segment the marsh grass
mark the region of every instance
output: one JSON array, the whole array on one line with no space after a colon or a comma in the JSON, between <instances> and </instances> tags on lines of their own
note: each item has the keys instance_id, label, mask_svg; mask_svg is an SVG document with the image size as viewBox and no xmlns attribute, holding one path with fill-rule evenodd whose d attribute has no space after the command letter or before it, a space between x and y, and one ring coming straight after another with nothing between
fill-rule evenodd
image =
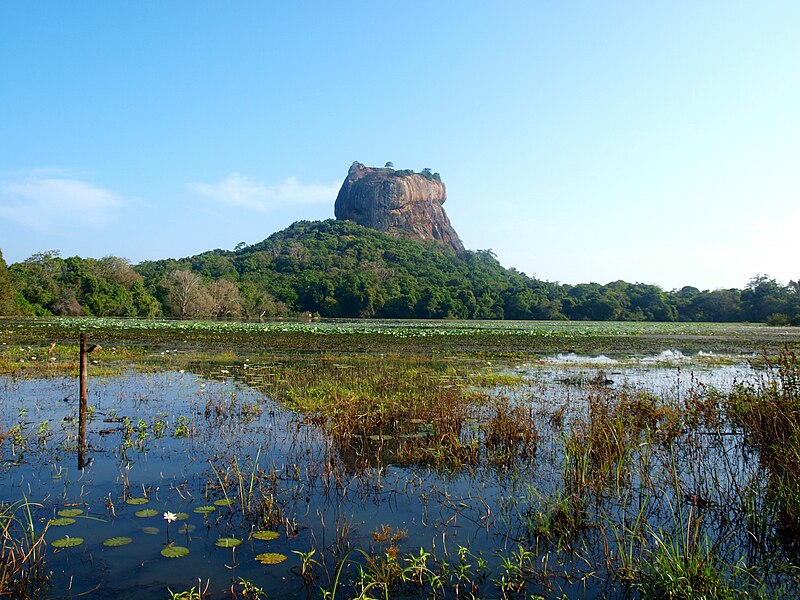
<instances>
[{"instance_id":1,"label":"marsh grass","mask_svg":"<svg viewBox=\"0 0 800 600\"><path fill-rule=\"evenodd\" d=\"M6 346L0 349L0 374L8 374L20 377L38 377L77 376L79 368L79 352L78 335L73 344L66 340L53 342L38 340L34 343ZM132 360L141 360L150 352L142 345L102 345L91 353L90 375L95 376L105 376L117 374L127 368Z\"/></svg>"},{"instance_id":2,"label":"marsh grass","mask_svg":"<svg viewBox=\"0 0 800 600\"><path fill-rule=\"evenodd\" d=\"M280 549L301 562L293 570L310 597L365 598L596 597L690 597L792 597L800 586L796 573L798 489L796 358L776 358L762 380L721 394L693 382L687 392L660 391L646 382L641 389L610 382L617 374L595 371L572 376L567 384L553 376L555 395L547 396L529 369L475 357L281 354L240 355L224 350L206 354L181 347L181 351L143 352L136 360L139 369L167 368L186 389L187 405L160 407L157 385L135 395L144 417L121 417L120 426L96 442L114 437L121 464L151 456L200 458L201 469L191 479L143 481L155 496L176 492L184 502L220 503L216 511L203 514L203 524L218 536L245 539L257 529L281 530ZM57 419L44 427L20 417L23 428L12 431L13 420L4 424L7 448L22 435L27 455L56 448ZM236 549L241 574L250 542ZM379 520L363 516L375 502ZM218 579L211 597L223 597ZM762 465L747 463L750 457L759 456Z\"/></svg>"},{"instance_id":3,"label":"marsh grass","mask_svg":"<svg viewBox=\"0 0 800 600\"><path fill-rule=\"evenodd\" d=\"M47 527L37 532L34 514L37 506L24 499L13 504L0 506L0 597L26 598L36 585L45 580L44 559L46 546L44 537Z\"/></svg>"},{"instance_id":4,"label":"marsh grass","mask_svg":"<svg viewBox=\"0 0 800 600\"><path fill-rule=\"evenodd\" d=\"M746 433L748 443L757 449L768 476L768 493L775 501L779 509L780 520L778 528L783 538L796 547L796 541L800 536L800 362L796 353L786 347L778 356L773 358L764 353L761 358L766 369L756 383L742 383L737 385L727 398L727 410L732 420L743 428Z\"/></svg>"},{"instance_id":5,"label":"marsh grass","mask_svg":"<svg viewBox=\"0 0 800 600\"><path fill-rule=\"evenodd\" d=\"M477 393L466 390L470 377L468 366L447 361L362 356L348 359L337 357L311 361L299 359L249 367L242 374L250 384L267 392L272 398L305 415L310 422L324 429L345 461L355 470L391 462L398 464L419 464L423 463L461 465L477 460L476 447L462 435L465 422L470 418Z\"/></svg>"}]
</instances>

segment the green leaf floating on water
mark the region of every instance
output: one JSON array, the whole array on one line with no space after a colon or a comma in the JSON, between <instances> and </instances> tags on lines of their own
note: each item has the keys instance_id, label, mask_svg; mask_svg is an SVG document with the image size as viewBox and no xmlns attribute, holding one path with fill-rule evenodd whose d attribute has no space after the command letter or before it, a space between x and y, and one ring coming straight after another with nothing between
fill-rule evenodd
<instances>
[{"instance_id":1,"label":"green leaf floating on water","mask_svg":"<svg viewBox=\"0 0 800 600\"><path fill-rule=\"evenodd\" d=\"M196 526L192 524L185 524L177 531L180 533L189 533L193 532L196 528Z\"/></svg>"},{"instance_id":2,"label":"green leaf floating on water","mask_svg":"<svg viewBox=\"0 0 800 600\"><path fill-rule=\"evenodd\" d=\"M159 529L155 527L153 527L147 526L149 527L144 527L142 528L142 532L149 535L156 535L159 533Z\"/></svg>"},{"instance_id":3,"label":"green leaf floating on water","mask_svg":"<svg viewBox=\"0 0 800 600\"><path fill-rule=\"evenodd\" d=\"M189 549L182 546L178 546L170 545L161 550L161 555L162 555L168 558L178 558L183 557L189 554Z\"/></svg>"},{"instance_id":4,"label":"green leaf floating on water","mask_svg":"<svg viewBox=\"0 0 800 600\"><path fill-rule=\"evenodd\" d=\"M60 518L51 519L49 524L53 526L65 526L73 524L77 521L73 518L67 517L58 517Z\"/></svg>"},{"instance_id":5,"label":"green leaf floating on water","mask_svg":"<svg viewBox=\"0 0 800 600\"><path fill-rule=\"evenodd\" d=\"M184 512L177 512L179 513L175 513L175 520L180 521L185 520L189 518L188 514Z\"/></svg>"},{"instance_id":6,"label":"green leaf floating on water","mask_svg":"<svg viewBox=\"0 0 800 600\"><path fill-rule=\"evenodd\" d=\"M201 506L194 509L193 512L203 514L207 514L217 510L217 506L212 506L208 505L206 506Z\"/></svg>"},{"instance_id":7,"label":"green leaf floating on water","mask_svg":"<svg viewBox=\"0 0 800 600\"><path fill-rule=\"evenodd\" d=\"M214 501L214 505L222 507L225 506L229 506L234 503L233 502L232 500L228 499L219 499Z\"/></svg>"},{"instance_id":8,"label":"green leaf floating on water","mask_svg":"<svg viewBox=\"0 0 800 600\"><path fill-rule=\"evenodd\" d=\"M133 539L129 537L113 537L106 539L103 543L103 545L109 547L117 547L126 545L132 543Z\"/></svg>"},{"instance_id":9,"label":"green leaf floating on water","mask_svg":"<svg viewBox=\"0 0 800 600\"><path fill-rule=\"evenodd\" d=\"M135 505L140 505L149 503L149 499L145 497L131 497L126 500L127 505L128 504Z\"/></svg>"},{"instance_id":10,"label":"green leaf floating on water","mask_svg":"<svg viewBox=\"0 0 800 600\"><path fill-rule=\"evenodd\" d=\"M273 531L262 530L256 532L251 536L254 538L260 540L268 541L276 539L281 535L277 532Z\"/></svg>"},{"instance_id":11,"label":"green leaf floating on water","mask_svg":"<svg viewBox=\"0 0 800 600\"><path fill-rule=\"evenodd\" d=\"M243 542L239 539L235 538L219 538L216 542L216 546L227 548L239 546Z\"/></svg>"},{"instance_id":12,"label":"green leaf floating on water","mask_svg":"<svg viewBox=\"0 0 800 600\"><path fill-rule=\"evenodd\" d=\"M158 511L154 509L141 509L143 510L136 511L135 514L137 517L144 518L153 517L157 515Z\"/></svg>"},{"instance_id":13,"label":"green leaf floating on water","mask_svg":"<svg viewBox=\"0 0 800 600\"><path fill-rule=\"evenodd\" d=\"M271 565L278 564L284 562L287 558L287 556L279 553L264 553L256 556L255 559L262 564L267 565Z\"/></svg>"},{"instance_id":14,"label":"green leaf floating on water","mask_svg":"<svg viewBox=\"0 0 800 600\"><path fill-rule=\"evenodd\" d=\"M58 515L62 517L73 517L81 515L85 512L82 509L72 508L70 509L65 509L58 511Z\"/></svg>"},{"instance_id":15,"label":"green leaf floating on water","mask_svg":"<svg viewBox=\"0 0 800 600\"><path fill-rule=\"evenodd\" d=\"M74 547L83 544L84 539L79 537L67 537L63 538L57 539L51 542L51 546L57 548L61 548Z\"/></svg>"}]
</instances>

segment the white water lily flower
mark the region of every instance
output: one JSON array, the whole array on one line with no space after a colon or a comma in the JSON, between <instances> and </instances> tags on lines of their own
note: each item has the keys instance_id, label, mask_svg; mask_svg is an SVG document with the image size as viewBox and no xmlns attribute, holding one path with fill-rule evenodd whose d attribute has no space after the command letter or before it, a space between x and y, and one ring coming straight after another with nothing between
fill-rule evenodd
<instances>
[{"instance_id":1,"label":"white water lily flower","mask_svg":"<svg viewBox=\"0 0 800 600\"><path fill-rule=\"evenodd\" d=\"M168 511L164 513L163 518L169 523L177 520L177 515L174 513Z\"/></svg>"}]
</instances>

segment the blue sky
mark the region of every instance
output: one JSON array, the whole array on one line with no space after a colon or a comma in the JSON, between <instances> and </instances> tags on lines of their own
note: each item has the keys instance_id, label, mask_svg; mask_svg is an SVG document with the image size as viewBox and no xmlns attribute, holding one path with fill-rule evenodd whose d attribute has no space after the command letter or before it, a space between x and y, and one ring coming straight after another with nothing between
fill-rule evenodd
<instances>
[{"instance_id":1,"label":"blue sky","mask_svg":"<svg viewBox=\"0 0 800 600\"><path fill-rule=\"evenodd\" d=\"M191 255L205 250L258 242L297 220L331 218L336 193L352 162L439 171L448 188L446 211L468 249L492 249L503 264L547 280L574 283L622 279L665 287L743 287L755 274L766 273L784 283L800 278L800 53L800 3L794 2L323 2L22 2L0 2L0 248L9 264L54 248L66 256L122 256L134 261Z\"/></svg>"}]
</instances>

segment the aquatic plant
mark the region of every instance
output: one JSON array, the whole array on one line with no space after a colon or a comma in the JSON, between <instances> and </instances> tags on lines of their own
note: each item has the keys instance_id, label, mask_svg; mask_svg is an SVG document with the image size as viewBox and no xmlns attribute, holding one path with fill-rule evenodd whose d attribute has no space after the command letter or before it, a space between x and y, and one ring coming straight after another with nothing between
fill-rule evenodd
<instances>
[{"instance_id":1,"label":"aquatic plant","mask_svg":"<svg viewBox=\"0 0 800 600\"><path fill-rule=\"evenodd\" d=\"M66 537L57 539L52 541L51 544L54 548L69 548L78 546L84 544L84 539L79 537L74 537L66 536Z\"/></svg>"},{"instance_id":2,"label":"aquatic plant","mask_svg":"<svg viewBox=\"0 0 800 600\"><path fill-rule=\"evenodd\" d=\"M130 537L121 536L109 538L103 541L103 545L107 547L118 547L130 544L134 540Z\"/></svg>"},{"instance_id":3,"label":"aquatic plant","mask_svg":"<svg viewBox=\"0 0 800 600\"><path fill-rule=\"evenodd\" d=\"M32 503L25 498L12 504L0 504L0 596L12 596L24 598L27 590L45 578L43 566L45 551L45 534L47 527L37 532L34 512L40 505Z\"/></svg>"},{"instance_id":4,"label":"aquatic plant","mask_svg":"<svg viewBox=\"0 0 800 600\"><path fill-rule=\"evenodd\" d=\"M179 592L174 592L169 588L167 588L169 596L169 600L203 600L204 596L207 592L210 585L210 579L207 580L205 586L202 585L202 580L198 578L198 586L194 586L187 590Z\"/></svg>"},{"instance_id":5,"label":"aquatic plant","mask_svg":"<svg viewBox=\"0 0 800 600\"><path fill-rule=\"evenodd\" d=\"M162 556L173 559L187 556L190 552L188 548L172 544L170 544L163 548L160 552Z\"/></svg>"},{"instance_id":6,"label":"aquatic plant","mask_svg":"<svg viewBox=\"0 0 800 600\"><path fill-rule=\"evenodd\" d=\"M765 367L762 376L754 383L738 383L726 399L727 411L733 421L743 427L748 434L747 441L758 450L760 459L768 471L768 491L779 507L780 517L779 527L787 540L797 539L800 534L800 360L795 352L785 347L775 359L764 353L762 357Z\"/></svg>"},{"instance_id":7,"label":"aquatic plant","mask_svg":"<svg viewBox=\"0 0 800 600\"><path fill-rule=\"evenodd\" d=\"M264 553L256 555L255 560L262 564L269 565L273 565L278 564L287 560L287 556L279 553Z\"/></svg>"}]
</instances>

